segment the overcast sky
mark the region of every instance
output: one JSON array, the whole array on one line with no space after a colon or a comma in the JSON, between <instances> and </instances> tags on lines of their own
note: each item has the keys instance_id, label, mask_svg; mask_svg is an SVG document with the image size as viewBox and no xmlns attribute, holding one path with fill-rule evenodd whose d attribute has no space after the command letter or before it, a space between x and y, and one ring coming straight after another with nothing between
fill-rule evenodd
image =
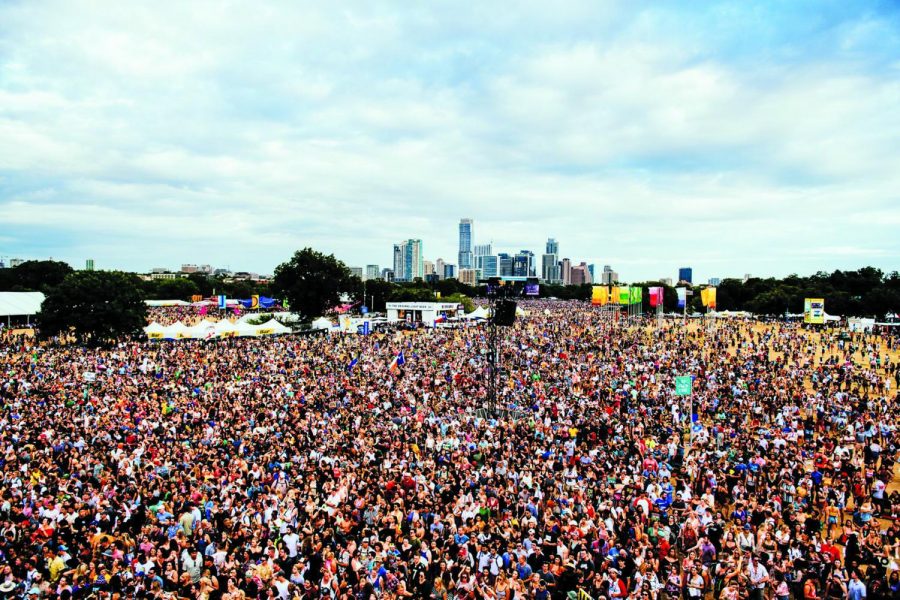
<instances>
[{"instance_id":1,"label":"overcast sky","mask_svg":"<svg viewBox=\"0 0 900 600\"><path fill-rule=\"evenodd\" d=\"M557 238L562 256L613 266L626 281L676 275L678 266L693 265L697 281L713 276L780 275L873 265L889 270L900 268L900 14L897 2L635 2L566 1L474 2L99 2L16 0L0 2L0 257L61 258L79 267L92 257L100 268L146 269L198 262L266 273L303 245L333 253L350 265L389 264L392 242L422 237L426 259L456 262L459 218L473 217L476 244L493 240L496 251L531 250L540 255L547 237Z\"/></svg>"}]
</instances>

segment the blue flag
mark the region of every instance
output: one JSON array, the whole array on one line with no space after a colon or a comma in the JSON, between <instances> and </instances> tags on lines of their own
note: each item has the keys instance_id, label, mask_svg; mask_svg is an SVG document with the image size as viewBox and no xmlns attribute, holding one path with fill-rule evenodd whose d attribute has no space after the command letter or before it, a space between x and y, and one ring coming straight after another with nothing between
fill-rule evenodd
<instances>
[{"instance_id":1,"label":"blue flag","mask_svg":"<svg viewBox=\"0 0 900 600\"><path fill-rule=\"evenodd\" d=\"M355 367L359 360L358 356L357 358L352 359L348 365L347 370L352 372L353 368Z\"/></svg>"}]
</instances>

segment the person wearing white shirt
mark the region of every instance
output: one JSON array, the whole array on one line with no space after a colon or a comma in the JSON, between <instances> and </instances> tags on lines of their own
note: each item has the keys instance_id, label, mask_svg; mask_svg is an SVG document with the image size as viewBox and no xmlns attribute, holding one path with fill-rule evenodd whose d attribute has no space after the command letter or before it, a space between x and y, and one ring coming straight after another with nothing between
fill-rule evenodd
<instances>
[{"instance_id":1,"label":"person wearing white shirt","mask_svg":"<svg viewBox=\"0 0 900 600\"><path fill-rule=\"evenodd\" d=\"M750 596L751 600L762 600L764 595L763 593L768 582L769 576L767 569L762 563L760 563L757 556L753 555L748 566L748 574L750 581Z\"/></svg>"}]
</instances>

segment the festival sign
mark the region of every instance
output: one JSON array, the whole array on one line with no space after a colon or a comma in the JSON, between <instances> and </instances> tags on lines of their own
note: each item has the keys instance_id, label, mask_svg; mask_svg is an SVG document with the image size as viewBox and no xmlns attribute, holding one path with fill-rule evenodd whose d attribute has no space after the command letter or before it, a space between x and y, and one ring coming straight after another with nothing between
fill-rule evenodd
<instances>
[{"instance_id":1,"label":"festival sign","mask_svg":"<svg viewBox=\"0 0 900 600\"><path fill-rule=\"evenodd\" d=\"M824 298L804 298L804 323L809 324L825 324Z\"/></svg>"}]
</instances>

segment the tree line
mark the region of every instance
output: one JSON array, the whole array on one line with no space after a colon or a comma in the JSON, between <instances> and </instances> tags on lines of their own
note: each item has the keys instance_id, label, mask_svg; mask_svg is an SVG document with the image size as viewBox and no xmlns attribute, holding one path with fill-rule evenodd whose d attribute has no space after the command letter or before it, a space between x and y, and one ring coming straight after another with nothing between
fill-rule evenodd
<instances>
[{"instance_id":1,"label":"tree line","mask_svg":"<svg viewBox=\"0 0 900 600\"><path fill-rule=\"evenodd\" d=\"M339 259L305 247L276 268L271 282L229 281L196 273L182 278L144 281L135 274L110 271L74 271L68 264L57 261L27 261L14 268L0 269L0 291L42 291L47 298L37 319L42 336L53 336L67 332L83 342L111 341L122 335L138 334L146 321L145 299L172 299L189 300L194 296L226 295L232 298L248 298L254 294L286 299L292 311L308 322L338 306L342 299L349 298L357 310L365 304L371 312L383 312L390 301L444 301L462 303L468 312L474 308L471 298L484 294L484 288L468 286L455 279L403 283L378 280L362 281ZM724 279L717 287L717 310L743 310L762 315L779 315L802 312L804 297L824 298L827 313L839 315L884 317L885 313L900 313L900 276L896 271L886 274L871 266L852 271L819 272L810 276L791 275L781 278ZM542 284L540 297L590 301L592 285L567 286ZM678 311L676 288L654 281L635 283L642 287L660 286L664 288L664 311ZM702 311L700 292L703 286L694 286L690 301L690 311ZM647 293L642 299L644 312L651 312Z\"/></svg>"}]
</instances>

